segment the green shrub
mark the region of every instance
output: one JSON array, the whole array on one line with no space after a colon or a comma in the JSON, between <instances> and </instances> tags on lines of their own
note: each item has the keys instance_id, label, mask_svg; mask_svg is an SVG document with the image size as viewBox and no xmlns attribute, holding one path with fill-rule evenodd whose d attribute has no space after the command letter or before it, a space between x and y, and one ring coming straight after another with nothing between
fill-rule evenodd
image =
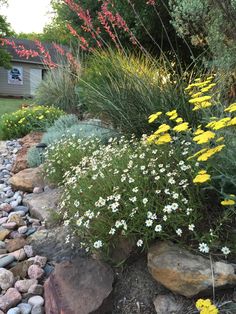
<instances>
[{"instance_id":1,"label":"green shrub","mask_svg":"<svg viewBox=\"0 0 236 314\"><path fill-rule=\"evenodd\" d=\"M64 115L64 112L58 109L53 107L35 106L36 107L22 109L10 114L4 114L0 119L0 131L3 139L8 139L19 138L26 135L32 131L44 131L53 124L55 120L56 120L62 115Z\"/></svg>"},{"instance_id":2,"label":"green shrub","mask_svg":"<svg viewBox=\"0 0 236 314\"><path fill-rule=\"evenodd\" d=\"M78 69L74 69L68 64L60 64L56 69L52 69L48 70L44 79L40 84L36 92L35 99L37 103L41 105L52 106L58 107L68 113L80 113L80 105L79 96L76 91L76 87L78 83L78 79L80 75Z\"/></svg>"},{"instance_id":3,"label":"green shrub","mask_svg":"<svg viewBox=\"0 0 236 314\"><path fill-rule=\"evenodd\" d=\"M27 155L27 162L30 168L38 167L40 165L44 162L44 157L43 153L39 149L35 147L32 147L28 150Z\"/></svg>"},{"instance_id":4,"label":"green shrub","mask_svg":"<svg viewBox=\"0 0 236 314\"><path fill-rule=\"evenodd\" d=\"M78 165L81 161L85 157L94 151L95 151L99 144L99 140L95 139L89 139L85 142L80 139L76 139L72 136L73 137L62 138L54 144L48 146L47 150L45 154L45 159L46 161L44 167L46 175L50 182L58 185L62 184L65 173L71 170L73 167Z\"/></svg>"},{"instance_id":5,"label":"green shrub","mask_svg":"<svg viewBox=\"0 0 236 314\"><path fill-rule=\"evenodd\" d=\"M82 100L86 105L92 114L101 116L111 122L115 128L127 134L135 134L139 136L149 131L150 129L146 122L149 115L154 112L165 109L166 110L177 107L184 117L193 120L194 115L186 105L186 97L183 92L183 88L184 80L174 70L170 70L167 65L163 60L157 61L146 56L140 57L128 56L120 52L94 52L82 75L79 85L79 91Z\"/></svg>"},{"instance_id":6,"label":"green shrub","mask_svg":"<svg viewBox=\"0 0 236 314\"><path fill-rule=\"evenodd\" d=\"M79 139L84 139L88 138L93 137L99 138L102 142L107 142L107 140L111 137L118 136L118 133L116 131L109 128L106 128L96 123L95 121L91 120L92 121L80 122L75 123L77 124L72 125L68 128L64 127L66 128L61 127L61 129L53 126L52 128L48 129L48 132L43 135L42 142L48 144L56 143L58 141L62 138L65 138L72 137Z\"/></svg>"}]
</instances>

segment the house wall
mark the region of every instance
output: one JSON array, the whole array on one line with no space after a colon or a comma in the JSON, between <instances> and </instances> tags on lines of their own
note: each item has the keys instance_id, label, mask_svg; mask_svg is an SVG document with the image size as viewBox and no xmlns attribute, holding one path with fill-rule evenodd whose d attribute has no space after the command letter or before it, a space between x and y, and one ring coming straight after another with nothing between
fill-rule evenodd
<instances>
[{"instance_id":1,"label":"house wall","mask_svg":"<svg viewBox=\"0 0 236 314\"><path fill-rule=\"evenodd\" d=\"M13 67L14 66L18 66L23 68L23 85L17 85L9 84L8 81L8 70L4 69L5 68L0 67L0 96L13 96L28 97L32 96L31 91L32 89L30 85L33 84L30 82L34 79L31 74L31 78L30 76L30 69L43 69L43 66L41 65L26 63L12 62Z\"/></svg>"}]
</instances>

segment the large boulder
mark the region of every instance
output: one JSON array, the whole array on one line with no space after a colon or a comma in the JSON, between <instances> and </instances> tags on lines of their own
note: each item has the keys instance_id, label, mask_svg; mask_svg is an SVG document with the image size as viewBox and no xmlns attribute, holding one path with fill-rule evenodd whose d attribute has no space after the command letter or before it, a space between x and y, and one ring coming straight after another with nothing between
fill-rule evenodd
<instances>
[{"instance_id":1,"label":"large boulder","mask_svg":"<svg viewBox=\"0 0 236 314\"><path fill-rule=\"evenodd\" d=\"M42 137L43 133L41 132L33 132L20 139L19 141L22 146L20 150L18 151L16 159L12 167L12 171L13 173L17 173L27 168L28 168L27 157L28 150L32 147L37 145L37 144L41 142Z\"/></svg>"},{"instance_id":2,"label":"large boulder","mask_svg":"<svg viewBox=\"0 0 236 314\"><path fill-rule=\"evenodd\" d=\"M192 297L213 287L213 284L215 288L222 288L225 286L236 285L236 277L233 266L224 262L215 262L211 263L210 260L201 256L193 254L184 249L177 246L170 242L158 242L153 246L151 247L148 253L148 268L153 277L167 288L174 292L187 297ZM212 273L214 273L214 282L213 282Z\"/></svg>"},{"instance_id":3,"label":"large boulder","mask_svg":"<svg viewBox=\"0 0 236 314\"><path fill-rule=\"evenodd\" d=\"M87 314L91 313L104 314L111 312L111 301L109 297L112 291L112 286L114 278L113 272L109 266L96 260L85 258L77 258L71 262L63 262L56 265L54 273L48 278L44 285L45 293L45 304L46 314Z\"/></svg>"},{"instance_id":4,"label":"large boulder","mask_svg":"<svg viewBox=\"0 0 236 314\"><path fill-rule=\"evenodd\" d=\"M37 187L42 187L45 185L42 174L43 170L41 166L40 166L36 168L29 168L21 171L11 177L9 181L12 186L13 190L19 190L29 192L33 192L34 188Z\"/></svg>"},{"instance_id":5,"label":"large boulder","mask_svg":"<svg viewBox=\"0 0 236 314\"><path fill-rule=\"evenodd\" d=\"M24 205L28 207L30 212L31 216L38 219L42 221L49 222L50 218L52 212L57 210L57 206L62 192L60 189L51 189L39 194L33 193L28 195L24 197L23 202Z\"/></svg>"}]
</instances>

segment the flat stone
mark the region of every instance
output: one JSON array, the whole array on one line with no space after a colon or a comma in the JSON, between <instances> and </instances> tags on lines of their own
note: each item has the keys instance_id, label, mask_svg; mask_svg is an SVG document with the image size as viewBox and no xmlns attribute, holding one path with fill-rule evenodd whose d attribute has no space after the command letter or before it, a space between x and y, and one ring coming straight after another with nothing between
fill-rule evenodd
<instances>
[{"instance_id":1,"label":"flat stone","mask_svg":"<svg viewBox=\"0 0 236 314\"><path fill-rule=\"evenodd\" d=\"M10 264L15 261L15 257L10 255L6 255L6 256L0 258L0 267L4 267Z\"/></svg>"},{"instance_id":2,"label":"flat stone","mask_svg":"<svg viewBox=\"0 0 236 314\"><path fill-rule=\"evenodd\" d=\"M9 288L4 296L0 296L0 309L5 312L11 308L15 306L20 302L22 298L20 293L19 293L17 289L13 288Z\"/></svg>"},{"instance_id":3,"label":"flat stone","mask_svg":"<svg viewBox=\"0 0 236 314\"><path fill-rule=\"evenodd\" d=\"M31 297L28 301L28 303L34 307L35 306L43 306L44 304L44 299L40 296L35 296Z\"/></svg>"},{"instance_id":4,"label":"flat stone","mask_svg":"<svg viewBox=\"0 0 236 314\"><path fill-rule=\"evenodd\" d=\"M10 230L5 229L0 227L0 241L5 240L6 237L10 234Z\"/></svg>"},{"instance_id":5,"label":"flat stone","mask_svg":"<svg viewBox=\"0 0 236 314\"><path fill-rule=\"evenodd\" d=\"M21 262L20 262L15 265L15 266L10 269L10 270L14 275L15 278L20 279L20 278L22 279L26 278L28 270L28 269L33 263L33 261L26 260ZM1 262L1 258L0 260Z\"/></svg>"},{"instance_id":6,"label":"flat stone","mask_svg":"<svg viewBox=\"0 0 236 314\"><path fill-rule=\"evenodd\" d=\"M29 210L28 207L24 206L18 206L14 208L14 212L20 211L24 211L25 213L26 214L27 214Z\"/></svg>"},{"instance_id":7,"label":"flat stone","mask_svg":"<svg viewBox=\"0 0 236 314\"><path fill-rule=\"evenodd\" d=\"M236 276L234 272L234 268L232 265L222 262L213 262L211 266L210 260L199 255L195 255L182 248L170 242L163 242L159 241L151 247L148 253L148 265L149 271L155 280L156 280L173 292L177 293L186 297L193 297L201 292L205 292L210 289L212 290L212 268L213 266L214 278L214 288L222 288L230 285L235 286L236 282Z\"/></svg>"},{"instance_id":8,"label":"flat stone","mask_svg":"<svg viewBox=\"0 0 236 314\"><path fill-rule=\"evenodd\" d=\"M7 270L4 268L0 268L0 286L2 290L6 290L11 287L13 286L14 281L14 277L11 271Z\"/></svg>"},{"instance_id":9,"label":"flat stone","mask_svg":"<svg viewBox=\"0 0 236 314\"><path fill-rule=\"evenodd\" d=\"M42 193L44 190L42 187L35 187L33 191L33 193L38 194Z\"/></svg>"},{"instance_id":10,"label":"flat stone","mask_svg":"<svg viewBox=\"0 0 236 314\"><path fill-rule=\"evenodd\" d=\"M111 268L107 265L96 260L85 258L77 258L71 262L64 262L57 264L54 272L45 283L44 287L45 305L46 314L54 313L87 314L95 312L102 313L110 313L111 311L109 297L112 291L112 286L114 278Z\"/></svg>"},{"instance_id":11,"label":"flat stone","mask_svg":"<svg viewBox=\"0 0 236 314\"><path fill-rule=\"evenodd\" d=\"M33 192L34 187L39 186L44 186L44 181L42 175L42 166L35 168L29 168L21 171L14 175L10 178L9 182L14 190L19 190L29 192Z\"/></svg>"},{"instance_id":12,"label":"flat stone","mask_svg":"<svg viewBox=\"0 0 236 314\"><path fill-rule=\"evenodd\" d=\"M37 265L31 265L28 270L28 274L29 278L34 279L38 279L42 278L44 274L44 270L40 267Z\"/></svg>"},{"instance_id":13,"label":"flat stone","mask_svg":"<svg viewBox=\"0 0 236 314\"><path fill-rule=\"evenodd\" d=\"M46 221L46 223L49 223L51 215L52 212L57 210L57 206L61 195L61 189L55 189L53 190L44 192L40 194L29 194L24 198L23 203L25 205L29 207L29 209L30 213L33 218L36 218L42 221Z\"/></svg>"},{"instance_id":14,"label":"flat stone","mask_svg":"<svg viewBox=\"0 0 236 314\"><path fill-rule=\"evenodd\" d=\"M24 247L26 244L26 240L22 238L14 238L16 239L11 239L7 242L6 247L6 248L8 251L9 252L13 252Z\"/></svg>"},{"instance_id":15,"label":"flat stone","mask_svg":"<svg viewBox=\"0 0 236 314\"><path fill-rule=\"evenodd\" d=\"M32 306L30 304L26 303L21 303L16 306L20 309L21 313L22 314L30 314L31 312Z\"/></svg>"},{"instance_id":16,"label":"flat stone","mask_svg":"<svg viewBox=\"0 0 236 314\"><path fill-rule=\"evenodd\" d=\"M5 249L0 249L0 254L3 255L7 254L7 250Z\"/></svg>"},{"instance_id":17,"label":"flat stone","mask_svg":"<svg viewBox=\"0 0 236 314\"><path fill-rule=\"evenodd\" d=\"M38 281L34 279L26 279L24 280L20 280L16 281L15 286L15 287L19 292L24 293L28 292L29 288L34 285L37 285Z\"/></svg>"},{"instance_id":18,"label":"flat stone","mask_svg":"<svg viewBox=\"0 0 236 314\"><path fill-rule=\"evenodd\" d=\"M8 222L3 224L2 223L2 227L9 230L14 230L17 226L16 222Z\"/></svg>"}]
</instances>

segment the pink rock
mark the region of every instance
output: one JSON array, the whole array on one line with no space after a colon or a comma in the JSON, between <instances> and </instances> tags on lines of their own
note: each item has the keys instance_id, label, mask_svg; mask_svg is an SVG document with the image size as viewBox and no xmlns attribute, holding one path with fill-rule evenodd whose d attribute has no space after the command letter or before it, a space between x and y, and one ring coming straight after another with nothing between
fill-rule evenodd
<instances>
[{"instance_id":1,"label":"pink rock","mask_svg":"<svg viewBox=\"0 0 236 314\"><path fill-rule=\"evenodd\" d=\"M34 254L33 249L31 245L25 245L24 248L24 250L28 258L31 258Z\"/></svg>"},{"instance_id":2,"label":"pink rock","mask_svg":"<svg viewBox=\"0 0 236 314\"><path fill-rule=\"evenodd\" d=\"M38 281L35 279L27 279L23 280L20 280L16 281L15 286L15 287L19 292L24 293L28 292L29 288L32 286L33 286L37 285Z\"/></svg>"},{"instance_id":3,"label":"pink rock","mask_svg":"<svg viewBox=\"0 0 236 314\"><path fill-rule=\"evenodd\" d=\"M5 224L8 219L7 217L2 217L4 218L0 218L0 224L1 226L4 222Z\"/></svg>"},{"instance_id":4,"label":"pink rock","mask_svg":"<svg viewBox=\"0 0 236 314\"><path fill-rule=\"evenodd\" d=\"M11 205L7 203L4 203L0 205L0 210L2 210L6 212L10 212L12 210L12 206Z\"/></svg>"},{"instance_id":5,"label":"pink rock","mask_svg":"<svg viewBox=\"0 0 236 314\"><path fill-rule=\"evenodd\" d=\"M0 309L4 312L5 312L9 309L15 306L20 302L22 298L20 293L19 293L17 289L13 288L9 288L4 296L0 296Z\"/></svg>"},{"instance_id":6,"label":"pink rock","mask_svg":"<svg viewBox=\"0 0 236 314\"><path fill-rule=\"evenodd\" d=\"M13 230L16 228L17 224L14 222L9 222L7 223L3 223L2 226L3 227L6 229Z\"/></svg>"},{"instance_id":7,"label":"pink rock","mask_svg":"<svg viewBox=\"0 0 236 314\"><path fill-rule=\"evenodd\" d=\"M42 277L44 274L44 270L40 267L37 265L31 265L28 270L28 275L30 279L38 279L42 278Z\"/></svg>"},{"instance_id":8,"label":"pink rock","mask_svg":"<svg viewBox=\"0 0 236 314\"><path fill-rule=\"evenodd\" d=\"M34 295L41 295L42 297L44 289L42 285L36 284L37 285L33 285L29 288L28 293Z\"/></svg>"},{"instance_id":9,"label":"pink rock","mask_svg":"<svg viewBox=\"0 0 236 314\"><path fill-rule=\"evenodd\" d=\"M47 257L41 256L36 255L36 256L29 259L31 262L31 259L34 263L34 264L38 265L43 268L44 268L47 262Z\"/></svg>"}]
</instances>

